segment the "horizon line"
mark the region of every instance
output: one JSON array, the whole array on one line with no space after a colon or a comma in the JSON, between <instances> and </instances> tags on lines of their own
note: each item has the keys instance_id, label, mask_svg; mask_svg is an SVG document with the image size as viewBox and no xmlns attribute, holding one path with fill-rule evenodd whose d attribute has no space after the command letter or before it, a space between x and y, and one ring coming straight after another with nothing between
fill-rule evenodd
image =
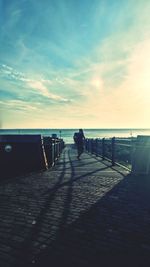
<instances>
[{"instance_id":1,"label":"horizon line","mask_svg":"<svg viewBox=\"0 0 150 267\"><path fill-rule=\"evenodd\" d=\"M76 130L82 128L80 127L76 128L78 127L74 128L1 128L0 130ZM144 127L140 128L139 127L133 128L127 128L129 127L122 128L124 127L118 128L117 127L111 128L84 128L84 127L81 129L86 130L116 130L120 129L125 130L150 130L150 128L142 128Z\"/></svg>"}]
</instances>

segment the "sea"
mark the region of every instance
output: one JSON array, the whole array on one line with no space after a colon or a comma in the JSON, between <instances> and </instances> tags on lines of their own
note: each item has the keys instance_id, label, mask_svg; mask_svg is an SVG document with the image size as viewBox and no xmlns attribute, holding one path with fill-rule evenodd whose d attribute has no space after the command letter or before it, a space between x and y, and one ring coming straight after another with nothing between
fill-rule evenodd
<instances>
[{"instance_id":1,"label":"sea","mask_svg":"<svg viewBox=\"0 0 150 267\"><path fill-rule=\"evenodd\" d=\"M136 137L139 135L149 135L150 137L150 129L133 129L129 128L123 129L116 128L114 129L83 129L85 137L88 138L110 138L114 137L119 138L127 138ZM66 144L73 143L73 137L74 133L78 131L78 129L51 129L45 128L47 129L0 129L0 135L17 134L21 134L19 135L26 134L40 134L43 136L52 136L53 134L57 135L58 138L62 138Z\"/></svg>"}]
</instances>

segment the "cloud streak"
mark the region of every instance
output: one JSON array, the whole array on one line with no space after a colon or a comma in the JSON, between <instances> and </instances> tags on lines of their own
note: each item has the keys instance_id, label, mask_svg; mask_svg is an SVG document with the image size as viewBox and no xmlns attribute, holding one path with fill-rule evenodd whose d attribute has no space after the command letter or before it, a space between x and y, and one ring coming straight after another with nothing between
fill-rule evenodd
<instances>
[{"instance_id":1,"label":"cloud streak","mask_svg":"<svg viewBox=\"0 0 150 267\"><path fill-rule=\"evenodd\" d=\"M45 79L39 80L35 80L28 78L22 73L15 70L11 67L3 64L0 66L0 72L3 78L9 78L13 81L14 80L19 82L23 82L25 87L27 88L29 87L32 89L36 90L37 92L38 93L45 97L49 98L51 100L62 102L69 102L69 100L58 95L51 93L45 84L46 84L51 87L52 83L50 80L43 80Z\"/></svg>"}]
</instances>

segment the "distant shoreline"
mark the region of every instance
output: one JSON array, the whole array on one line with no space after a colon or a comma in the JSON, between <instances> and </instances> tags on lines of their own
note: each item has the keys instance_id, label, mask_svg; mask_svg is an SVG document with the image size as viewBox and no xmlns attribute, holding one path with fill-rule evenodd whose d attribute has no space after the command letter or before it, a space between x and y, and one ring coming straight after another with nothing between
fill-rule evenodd
<instances>
[{"instance_id":1,"label":"distant shoreline","mask_svg":"<svg viewBox=\"0 0 150 267\"><path fill-rule=\"evenodd\" d=\"M20 135L34 135L51 136L54 134L56 134L58 138L62 138L65 142L66 143L73 143L73 138L74 132L78 131L78 129L77 128L65 129L59 128L61 129L55 128L57 129L49 128L28 128L30 129L24 128L26 129L0 129L0 135L15 135L13 134ZM84 133L86 138L110 138L114 137L119 138L127 138L136 137L139 135L150 135L150 129L146 128L147 129L137 128L115 128L111 129L105 128L107 129L102 128L98 129L93 128L89 129L84 129L83 127Z\"/></svg>"}]
</instances>

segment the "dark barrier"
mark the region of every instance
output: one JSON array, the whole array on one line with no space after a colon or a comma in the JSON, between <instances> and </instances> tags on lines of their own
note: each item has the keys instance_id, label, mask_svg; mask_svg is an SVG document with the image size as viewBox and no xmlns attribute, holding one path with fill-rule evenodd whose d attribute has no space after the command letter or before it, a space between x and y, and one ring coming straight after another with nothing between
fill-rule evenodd
<instances>
[{"instance_id":1,"label":"dark barrier","mask_svg":"<svg viewBox=\"0 0 150 267\"><path fill-rule=\"evenodd\" d=\"M144 136L141 135L137 136L137 139L135 144L134 147L132 159L132 173L137 175L139 174L150 175L150 136Z\"/></svg>"},{"instance_id":2,"label":"dark barrier","mask_svg":"<svg viewBox=\"0 0 150 267\"><path fill-rule=\"evenodd\" d=\"M1 135L0 138L0 176L2 179L6 177L12 177L19 174L23 174L26 173L43 169L46 169L46 163L43 146L43 140L41 136L42 135Z\"/></svg>"}]
</instances>

